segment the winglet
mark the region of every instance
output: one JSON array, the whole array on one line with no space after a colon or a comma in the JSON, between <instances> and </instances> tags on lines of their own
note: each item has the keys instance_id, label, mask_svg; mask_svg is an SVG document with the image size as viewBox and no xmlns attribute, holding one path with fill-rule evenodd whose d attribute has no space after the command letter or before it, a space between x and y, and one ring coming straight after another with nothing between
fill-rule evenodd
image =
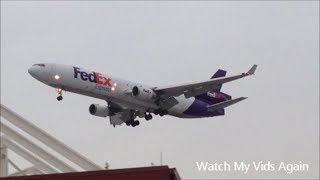
<instances>
[{"instance_id":1,"label":"winglet","mask_svg":"<svg viewBox=\"0 0 320 180\"><path fill-rule=\"evenodd\" d=\"M257 66L258 65L254 64L247 73L250 75L253 75L254 74L257 67Z\"/></svg>"},{"instance_id":2,"label":"winglet","mask_svg":"<svg viewBox=\"0 0 320 180\"><path fill-rule=\"evenodd\" d=\"M242 73L243 76L254 75L255 71L257 67L257 66L255 63L250 69L248 72L244 73Z\"/></svg>"}]
</instances>

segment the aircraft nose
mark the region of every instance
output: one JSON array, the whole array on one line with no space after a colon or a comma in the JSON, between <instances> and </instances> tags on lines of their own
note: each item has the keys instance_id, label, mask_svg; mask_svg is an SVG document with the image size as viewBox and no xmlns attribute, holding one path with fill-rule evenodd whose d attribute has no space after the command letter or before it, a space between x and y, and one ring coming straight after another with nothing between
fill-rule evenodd
<instances>
[{"instance_id":1,"label":"aircraft nose","mask_svg":"<svg viewBox=\"0 0 320 180\"><path fill-rule=\"evenodd\" d=\"M36 68L33 66L28 69L28 73L33 77L35 77L36 73Z\"/></svg>"},{"instance_id":2,"label":"aircraft nose","mask_svg":"<svg viewBox=\"0 0 320 180\"><path fill-rule=\"evenodd\" d=\"M47 83L49 79L50 71L50 69L48 69L48 65L46 64L35 64L28 69L28 73L34 78L44 83Z\"/></svg>"}]
</instances>

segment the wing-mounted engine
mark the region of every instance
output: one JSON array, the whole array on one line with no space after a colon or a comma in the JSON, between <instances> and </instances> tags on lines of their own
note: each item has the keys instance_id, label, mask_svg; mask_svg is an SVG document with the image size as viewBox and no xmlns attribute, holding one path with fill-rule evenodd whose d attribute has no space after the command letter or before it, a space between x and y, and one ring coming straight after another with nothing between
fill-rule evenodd
<instances>
[{"instance_id":1,"label":"wing-mounted engine","mask_svg":"<svg viewBox=\"0 0 320 180\"><path fill-rule=\"evenodd\" d=\"M102 117L106 117L111 115L111 111L110 111L108 106L101 105L97 104L91 104L89 108L89 111L91 115Z\"/></svg>"},{"instance_id":2,"label":"wing-mounted engine","mask_svg":"<svg viewBox=\"0 0 320 180\"><path fill-rule=\"evenodd\" d=\"M141 87L135 86L134 86L132 90L132 96L137 98L141 100L151 100L156 98L156 94L152 89L148 88Z\"/></svg>"}]
</instances>

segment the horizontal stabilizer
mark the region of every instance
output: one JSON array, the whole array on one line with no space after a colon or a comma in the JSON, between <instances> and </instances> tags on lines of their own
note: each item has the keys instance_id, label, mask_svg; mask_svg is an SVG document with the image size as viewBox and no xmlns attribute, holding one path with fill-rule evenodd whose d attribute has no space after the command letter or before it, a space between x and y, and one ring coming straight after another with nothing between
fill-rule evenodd
<instances>
[{"instance_id":1,"label":"horizontal stabilizer","mask_svg":"<svg viewBox=\"0 0 320 180\"><path fill-rule=\"evenodd\" d=\"M245 99L247 99L247 97L242 97L238 98L230 100L215 104L207 106L209 112L210 111L214 111L219 109L223 109L224 108L232 105L241 101Z\"/></svg>"}]
</instances>

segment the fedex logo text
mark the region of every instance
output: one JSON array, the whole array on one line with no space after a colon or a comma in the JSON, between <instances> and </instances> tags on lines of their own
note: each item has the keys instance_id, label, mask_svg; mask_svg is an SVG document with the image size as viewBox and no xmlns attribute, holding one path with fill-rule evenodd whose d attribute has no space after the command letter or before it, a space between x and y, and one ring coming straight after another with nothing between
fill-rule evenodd
<instances>
[{"instance_id":1,"label":"fedex logo text","mask_svg":"<svg viewBox=\"0 0 320 180\"><path fill-rule=\"evenodd\" d=\"M219 93L213 92L207 92L207 96L218 99L221 99L221 95Z\"/></svg>"},{"instance_id":2,"label":"fedex logo text","mask_svg":"<svg viewBox=\"0 0 320 180\"><path fill-rule=\"evenodd\" d=\"M78 75L84 81L90 80L89 81L91 82L107 86L112 86L111 83L111 79L103 76L99 73L95 72L89 73L79 70L81 69L77 67L73 67L74 71L74 78L78 78Z\"/></svg>"}]
</instances>

